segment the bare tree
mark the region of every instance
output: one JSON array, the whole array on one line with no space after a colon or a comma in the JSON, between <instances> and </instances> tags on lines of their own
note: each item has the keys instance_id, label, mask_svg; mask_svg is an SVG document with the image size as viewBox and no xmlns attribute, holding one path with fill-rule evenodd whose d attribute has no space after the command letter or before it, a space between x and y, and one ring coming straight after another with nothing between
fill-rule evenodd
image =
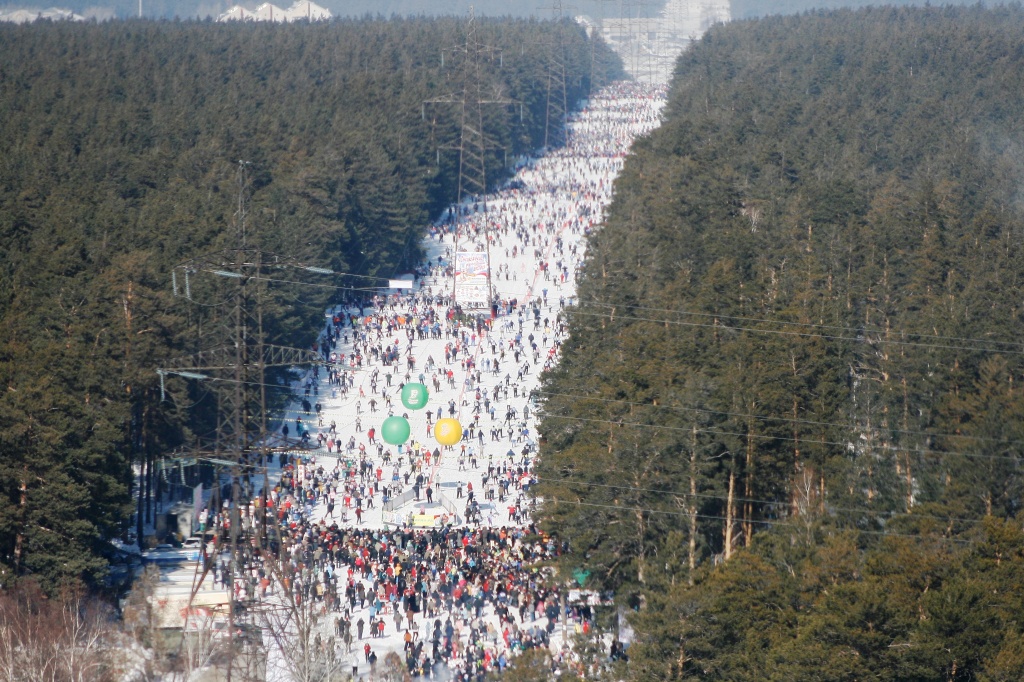
<instances>
[{"instance_id":1,"label":"bare tree","mask_svg":"<svg viewBox=\"0 0 1024 682\"><path fill-rule=\"evenodd\" d=\"M155 677L158 670L162 672L163 665L167 662L168 654L164 639L160 634L152 598L160 578L158 569L154 566L147 566L134 583L122 610L122 627L125 634L132 639L142 648L152 652L152 656L147 658L144 671L147 679Z\"/></svg>"},{"instance_id":2,"label":"bare tree","mask_svg":"<svg viewBox=\"0 0 1024 682\"><path fill-rule=\"evenodd\" d=\"M286 560L267 557L264 566L271 578L274 590L259 608L253 610L273 652L268 656L278 660L292 682L338 682L349 677L343 673L343 659L338 654L325 602L314 598L315 589L310 589L317 579L310 569L297 570Z\"/></svg>"},{"instance_id":3,"label":"bare tree","mask_svg":"<svg viewBox=\"0 0 1024 682\"><path fill-rule=\"evenodd\" d=\"M176 679L178 675L183 681L190 680L195 673L212 666L230 643L224 640L230 635L223 629L218 629L218 623L215 615L202 608L191 608L186 622L187 626L182 633L182 640L177 662Z\"/></svg>"},{"instance_id":4,"label":"bare tree","mask_svg":"<svg viewBox=\"0 0 1024 682\"><path fill-rule=\"evenodd\" d=\"M87 598L80 587L63 589L55 598L48 598L33 582L24 582L0 595L0 682L113 682L121 675L116 655L118 633L110 609L97 600Z\"/></svg>"}]
</instances>

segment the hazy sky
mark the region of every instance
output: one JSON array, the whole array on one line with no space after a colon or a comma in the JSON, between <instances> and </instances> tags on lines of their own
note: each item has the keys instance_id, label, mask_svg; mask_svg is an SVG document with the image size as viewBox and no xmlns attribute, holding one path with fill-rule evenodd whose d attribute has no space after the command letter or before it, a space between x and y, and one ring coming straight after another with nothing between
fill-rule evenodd
<instances>
[{"instance_id":1,"label":"hazy sky","mask_svg":"<svg viewBox=\"0 0 1024 682\"><path fill-rule=\"evenodd\" d=\"M550 18L553 14L552 7L560 3L563 15L585 14L594 18L628 16L634 17L658 15L666 0L312 0L332 11L335 16L392 15L444 15L467 16L471 5L478 16L506 16ZM795 13L813 8L859 7L882 4L904 5L911 4L925 4L926 0L731 0L733 19L750 18L763 15ZM62 7L99 20L121 17L132 17L138 14L139 0L0 0L0 9ZM252 9L266 0L142 0L144 16L154 18L196 18L215 17L237 3ZM932 4L970 4L976 0L933 0ZM269 0L286 8L294 0Z\"/></svg>"},{"instance_id":2,"label":"hazy sky","mask_svg":"<svg viewBox=\"0 0 1024 682\"><path fill-rule=\"evenodd\" d=\"M646 14L657 14L664 5L664 0L312 0L331 11L335 16L392 15L446 15L467 16L471 5L478 16L535 16L548 18L553 15L552 7L560 1L564 15L586 14L593 17L612 16L642 16ZM101 19L137 16L139 4L138 0L7 0L0 0L0 9L58 7L67 8L84 15ZM251 9L267 0L142 0L144 17L197 17L216 16L235 4L240 4ZM269 0L278 6L287 7L294 0Z\"/></svg>"},{"instance_id":3,"label":"hazy sky","mask_svg":"<svg viewBox=\"0 0 1024 682\"><path fill-rule=\"evenodd\" d=\"M509 15L550 17L557 0L332 0L324 0L323 4L336 14L361 15L368 12L389 15L393 13L402 14L424 14L429 15L444 14L467 15L471 4L478 15L497 16ZM623 14L635 15L639 12L657 12L664 4L664 0L560 0L563 13L568 15L585 14L592 16L619 16Z\"/></svg>"}]
</instances>

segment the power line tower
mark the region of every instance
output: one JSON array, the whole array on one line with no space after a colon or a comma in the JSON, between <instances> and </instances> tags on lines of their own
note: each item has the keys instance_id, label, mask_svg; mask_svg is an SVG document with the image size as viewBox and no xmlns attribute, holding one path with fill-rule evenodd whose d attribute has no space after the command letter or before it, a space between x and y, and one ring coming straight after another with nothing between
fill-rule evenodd
<instances>
[{"instance_id":1,"label":"power line tower","mask_svg":"<svg viewBox=\"0 0 1024 682\"><path fill-rule=\"evenodd\" d=\"M566 84L566 69L567 59L564 41L560 39L561 24L565 18L562 0L553 0L551 6L544 8L551 11L554 28L545 46L547 66L546 91L546 110L544 147L548 149L565 145L567 141L567 124L568 106Z\"/></svg>"},{"instance_id":2,"label":"power line tower","mask_svg":"<svg viewBox=\"0 0 1024 682\"><path fill-rule=\"evenodd\" d=\"M212 463L229 474L231 492L227 523L229 533L229 632L235 632L235 576L243 575L255 547L241 535L246 530L262 548L266 541L267 458L273 453L306 449L298 432L294 441L268 433L267 369L319 364L323 358L315 351L275 345L267 342L263 316L273 269L294 268L328 275L330 271L276 256L248 243L248 163L238 162L238 204L234 216L236 246L189 259L172 270L173 293L197 304L192 292L198 278L216 277L224 280L224 286L217 287L219 302L211 305L226 312L214 321L213 347L168 362L158 370L162 392L168 377L176 376L208 383L217 399L216 434L214 440L177 452L173 456ZM256 478L262 474L263 500L259 525L247 513L243 518L242 505L255 497ZM229 646L227 681L231 682L234 665L234 646ZM198 590L210 567L206 566L193 589Z\"/></svg>"},{"instance_id":3,"label":"power line tower","mask_svg":"<svg viewBox=\"0 0 1024 682\"><path fill-rule=\"evenodd\" d=\"M505 149L485 133L485 107L519 105L522 120L522 104L506 96L498 83L487 77L486 70L496 63L503 67L503 54L500 48L486 45L481 41L478 24L471 8L463 42L442 52L442 66L451 66L449 82L453 85L450 94L424 101L422 114L425 119L427 105L452 105L456 110L459 130L456 144L441 147L458 153L458 166L457 201L455 216L456 243L455 254L457 261L459 250L461 205L466 198L475 194L483 197L483 221L487 223L487 167L488 151ZM490 233L485 227L486 269L486 300L468 301L489 306L493 295L490 261ZM452 291L453 304L457 298L457 279L453 276ZM454 269L458 272L458 262Z\"/></svg>"},{"instance_id":4,"label":"power line tower","mask_svg":"<svg viewBox=\"0 0 1024 682\"><path fill-rule=\"evenodd\" d=\"M624 57L629 72L638 80L644 82L654 82L656 49L660 24L652 15L656 3L651 0L619 0L621 14L624 19L624 32L627 37L626 47L628 51L628 57Z\"/></svg>"}]
</instances>

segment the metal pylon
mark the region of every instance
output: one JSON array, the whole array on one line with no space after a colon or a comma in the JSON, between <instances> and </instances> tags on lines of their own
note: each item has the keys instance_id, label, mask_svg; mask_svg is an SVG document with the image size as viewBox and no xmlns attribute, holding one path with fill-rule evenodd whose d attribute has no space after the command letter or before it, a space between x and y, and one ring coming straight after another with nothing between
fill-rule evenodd
<instances>
[{"instance_id":1,"label":"metal pylon","mask_svg":"<svg viewBox=\"0 0 1024 682\"><path fill-rule=\"evenodd\" d=\"M236 619L234 576L243 575L254 555L265 543L265 524L257 531L252 518L246 517L254 543L243 539L241 505L255 498L255 481L262 478L264 495L268 484L266 461L271 452L305 450L298 438L294 443L279 439L271 442L267 419L266 370L270 367L287 367L321 363L322 357L314 351L267 344L263 317L270 271L280 267L294 267L313 272L330 272L274 255L250 244L247 221L248 199L247 163L239 162L238 175L239 181L238 204L234 215L236 246L189 259L173 269L172 280L175 295L199 304L193 291L198 279L221 278L228 286L217 288L219 301L203 305L224 312L216 318L211 335L215 339L210 348L168 362L158 370L162 389L167 378L173 376L205 382L217 397L216 436L213 441L170 454L172 459L189 458L214 464L229 474L231 491L229 511L229 633L233 632ZM231 682L234 669L234 646L229 646L227 681ZM193 588L193 598L210 571L205 564Z\"/></svg>"},{"instance_id":2,"label":"metal pylon","mask_svg":"<svg viewBox=\"0 0 1024 682\"><path fill-rule=\"evenodd\" d=\"M483 197L483 209L486 222L487 162L488 151L504 148L486 134L484 114L485 107L519 105L522 119L522 104L506 96L499 85L489 79L485 70L496 63L500 68L504 58L501 49L483 44L480 38L478 23L471 9L466 26L465 40L452 48L442 51L442 64L449 69L452 91L448 95L423 101L423 115L425 119L427 106L447 104L455 108L459 129L457 141L454 145L438 147L458 152L458 174L456 224L457 236L461 203L474 194ZM487 292L492 292L489 250L490 237L485 235L488 251L487 264ZM454 280L451 299L456 300Z\"/></svg>"},{"instance_id":3,"label":"metal pylon","mask_svg":"<svg viewBox=\"0 0 1024 682\"><path fill-rule=\"evenodd\" d=\"M552 0L552 5L546 8L552 12L552 17L555 27L545 45L546 75L546 105L544 147L549 149L564 146L567 141L567 117L569 109L566 87L566 57L565 46L559 35L560 25L565 18L562 0Z\"/></svg>"}]
</instances>

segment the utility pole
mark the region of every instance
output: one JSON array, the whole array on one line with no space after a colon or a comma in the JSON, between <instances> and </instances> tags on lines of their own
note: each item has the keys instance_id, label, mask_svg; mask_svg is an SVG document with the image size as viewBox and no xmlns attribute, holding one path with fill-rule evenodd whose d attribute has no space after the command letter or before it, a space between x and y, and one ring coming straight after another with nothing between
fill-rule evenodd
<instances>
[{"instance_id":1,"label":"utility pole","mask_svg":"<svg viewBox=\"0 0 1024 682\"><path fill-rule=\"evenodd\" d=\"M452 63L451 80L454 89L449 95L423 101L422 114L425 119L427 105L449 104L457 110L459 131L457 144L440 148L458 151L459 165L455 220L455 240L452 288L453 305L457 298L456 288L460 232L461 203L469 196L477 194L483 197L484 236L487 264L486 301L475 301L489 306L493 296L490 250L491 237L488 222L486 198L487 186L487 154L489 150L503 148L491 141L485 132L484 107L496 105L506 107L519 103L520 121L523 116L522 104L504 96L498 84L488 87L485 69L496 61L503 66L503 53L497 48L485 45L479 39L477 22L471 8L464 42L442 53L442 66Z\"/></svg>"},{"instance_id":2,"label":"utility pole","mask_svg":"<svg viewBox=\"0 0 1024 682\"><path fill-rule=\"evenodd\" d=\"M661 23L655 20L655 31L651 32L651 18L652 7L648 0L620 0L620 11L628 28L629 60L627 64L627 69L637 80L648 83L656 82L655 67L655 49L657 42L657 33Z\"/></svg>"},{"instance_id":3,"label":"utility pole","mask_svg":"<svg viewBox=\"0 0 1024 682\"><path fill-rule=\"evenodd\" d=\"M167 378L174 376L206 382L217 397L216 434L213 442L176 454L181 457L215 462L229 471L231 496L228 512L230 559L228 567L228 665L226 680L231 682L234 667L236 610L235 597L236 576L243 575L253 552L253 541L242 542L242 504L255 496L252 473L262 471L264 496L267 488L267 459L271 452L292 452L305 449L298 433L295 443L284 440L271 444L267 423L266 370L271 367L290 367L322 363L321 355L313 351L266 343L263 314L271 268L294 267L317 273L330 273L324 269L304 265L273 255L249 244L248 207L249 197L248 162L238 161L238 198L233 220L235 227L235 246L192 258L172 269L174 295L196 303L192 291L197 277L227 279L227 286L216 287L219 303L203 304L227 312L218 316L212 347L171 361L158 370L163 392ZM193 598L209 572L206 566L192 591ZM257 529L250 514L246 520L254 537ZM266 536L259 537L259 547L266 544ZM265 517L267 507L264 503L259 511Z\"/></svg>"},{"instance_id":4,"label":"utility pole","mask_svg":"<svg viewBox=\"0 0 1024 682\"><path fill-rule=\"evenodd\" d=\"M567 61L564 42L560 38L559 32L562 23L566 18L561 0L552 0L552 5L544 9L551 10L554 26L549 39L545 41L545 58L547 62L546 93L546 109L544 147L548 149L564 146L567 142L567 117L569 109L565 78L566 65Z\"/></svg>"}]
</instances>

